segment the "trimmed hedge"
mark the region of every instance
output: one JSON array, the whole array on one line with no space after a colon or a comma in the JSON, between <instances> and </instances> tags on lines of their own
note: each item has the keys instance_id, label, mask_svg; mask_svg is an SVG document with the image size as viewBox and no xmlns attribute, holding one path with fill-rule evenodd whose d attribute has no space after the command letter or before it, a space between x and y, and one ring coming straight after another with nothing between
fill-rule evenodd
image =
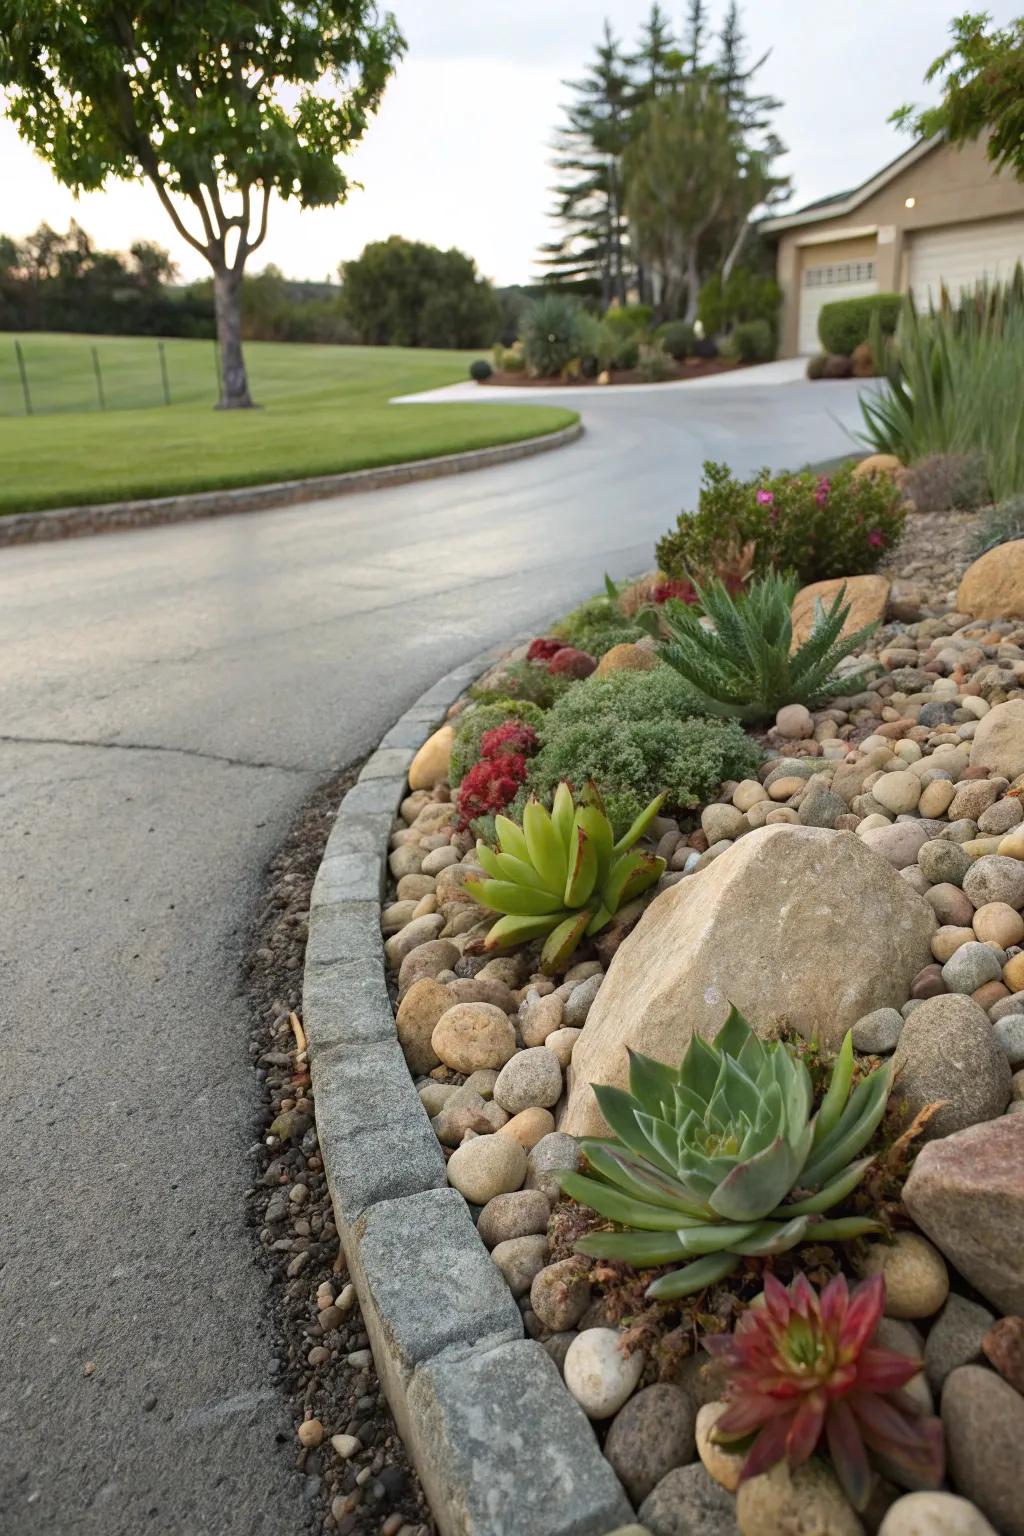
<instances>
[{"instance_id":1,"label":"trimmed hedge","mask_svg":"<svg viewBox=\"0 0 1024 1536\"><path fill-rule=\"evenodd\" d=\"M877 312L883 337L895 334L903 300L903 295L889 293L880 294L834 301L823 306L819 318L819 336L826 353L850 356L858 345L868 341L872 317Z\"/></svg>"}]
</instances>

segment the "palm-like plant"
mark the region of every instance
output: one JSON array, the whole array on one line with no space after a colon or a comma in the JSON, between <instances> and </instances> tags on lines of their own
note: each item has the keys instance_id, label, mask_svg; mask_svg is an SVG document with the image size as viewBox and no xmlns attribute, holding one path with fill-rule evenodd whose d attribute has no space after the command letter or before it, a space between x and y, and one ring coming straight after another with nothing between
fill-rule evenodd
<instances>
[{"instance_id":1,"label":"palm-like plant","mask_svg":"<svg viewBox=\"0 0 1024 1536\"><path fill-rule=\"evenodd\" d=\"M647 612L637 618L650 634L663 641L662 656L688 683L699 711L751 723L772 718L783 705L798 702L813 707L842 692L856 692L864 674L837 676L836 667L847 656L859 649L877 626L872 623L844 637L843 628L851 609L845 601L845 585L827 608L817 599L811 634L793 651L791 609L798 585L794 580L771 572L752 581L739 595L733 596L719 579L697 587L697 605L687 605L672 599L655 613ZM701 609L713 627L698 618Z\"/></svg>"},{"instance_id":2,"label":"palm-like plant","mask_svg":"<svg viewBox=\"0 0 1024 1536\"><path fill-rule=\"evenodd\" d=\"M852 1091L853 1052L850 1032L843 1041L824 1100L812 1118L812 1086L806 1067L782 1042L762 1043L734 1007L711 1043L694 1034L678 1070L630 1052L630 1092L596 1084L593 1090L614 1138L581 1141L592 1174L560 1174L563 1191L627 1230L592 1232L578 1242L577 1251L596 1257L623 1260L640 1268L692 1261L650 1285L647 1295L656 1300L687 1295L727 1276L747 1256L768 1256L807 1242L843 1240L881 1229L878 1222L858 1217L827 1219L824 1215L853 1191L873 1159L858 1157L882 1118L892 1083L892 1063L867 1075Z\"/></svg>"}]
</instances>

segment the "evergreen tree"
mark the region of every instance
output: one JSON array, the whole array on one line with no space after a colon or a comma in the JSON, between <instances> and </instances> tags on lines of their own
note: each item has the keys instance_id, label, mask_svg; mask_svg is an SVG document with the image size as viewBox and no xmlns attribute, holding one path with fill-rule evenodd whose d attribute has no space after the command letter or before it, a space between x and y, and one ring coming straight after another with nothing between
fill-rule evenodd
<instances>
[{"instance_id":1,"label":"evergreen tree","mask_svg":"<svg viewBox=\"0 0 1024 1536\"><path fill-rule=\"evenodd\" d=\"M633 109L631 76L620 46L606 21L603 43L597 48L597 57L582 80L566 83L576 98L566 107L566 124L557 131L554 165L561 179L554 189L556 200L554 217L563 229L562 238L543 247L542 262L564 280L598 276L605 305L615 299L625 302L631 276L620 161L630 137Z\"/></svg>"},{"instance_id":2,"label":"evergreen tree","mask_svg":"<svg viewBox=\"0 0 1024 1536\"><path fill-rule=\"evenodd\" d=\"M745 245L750 230L749 218L755 207L772 207L789 196L790 178L775 174L775 161L787 151L770 126L773 115L783 103L772 95L755 93L751 83L770 55L766 52L753 65L745 66L746 40L741 27L739 0L730 0L719 40L719 53L714 72L722 90L728 112L737 130L738 174L736 185L723 210L718 263L723 282L727 281Z\"/></svg>"},{"instance_id":3,"label":"evergreen tree","mask_svg":"<svg viewBox=\"0 0 1024 1536\"><path fill-rule=\"evenodd\" d=\"M633 83L632 101L635 108L679 82L686 61L665 14L658 0L654 0L647 20L642 27L636 52L626 61Z\"/></svg>"}]
</instances>

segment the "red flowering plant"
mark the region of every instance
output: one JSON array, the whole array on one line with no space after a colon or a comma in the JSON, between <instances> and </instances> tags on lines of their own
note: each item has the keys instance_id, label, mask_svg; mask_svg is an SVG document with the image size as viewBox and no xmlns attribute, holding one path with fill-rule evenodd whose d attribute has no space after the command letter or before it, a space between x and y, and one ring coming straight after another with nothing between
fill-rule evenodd
<instances>
[{"instance_id":1,"label":"red flowering plant","mask_svg":"<svg viewBox=\"0 0 1024 1536\"><path fill-rule=\"evenodd\" d=\"M527 770L526 758L521 753L503 752L492 758L482 757L465 775L458 789L456 802L459 813L459 827L464 828L478 818L499 813L512 801L525 781Z\"/></svg>"},{"instance_id":2,"label":"red flowering plant","mask_svg":"<svg viewBox=\"0 0 1024 1536\"><path fill-rule=\"evenodd\" d=\"M559 651L566 648L566 642L553 637L536 637L530 644L527 651L527 661L549 663Z\"/></svg>"},{"instance_id":3,"label":"red flowering plant","mask_svg":"<svg viewBox=\"0 0 1024 1536\"><path fill-rule=\"evenodd\" d=\"M915 1402L900 1390L923 1368L920 1361L871 1344L885 1305L884 1278L874 1275L850 1292L844 1275L835 1276L819 1295L801 1272L787 1289L770 1273L765 1274L764 1305L748 1308L732 1334L705 1337L705 1348L725 1364L727 1409L715 1423L715 1438L724 1441L754 1437L741 1471L741 1481L765 1472L783 1459L794 1469L823 1444L852 1506L863 1511L868 1501L872 1482L869 1449L911 1474L914 1486L939 1487L944 1471L943 1431L939 1418L921 1414Z\"/></svg>"},{"instance_id":4,"label":"red flowering plant","mask_svg":"<svg viewBox=\"0 0 1024 1536\"><path fill-rule=\"evenodd\" d=\"M585 678L596 670L597 662L595 658L587 653L567 645L559 650L547 665L548 673L557 676L567 676L577 680Z\"/></svg>"},{"instance_id":5,"label":"red flowering plant","mask_svg":"<svg viewBox=\"0 0 1024 1536\"><path fill-rule=\"evenodd\" d=\"M532 726L520 720L511 719L485 733L480 737L480 754L482 758L489 759L505 754L531 755L537 750L538 740L536 732Z\"/></svg>"}]
</instances>

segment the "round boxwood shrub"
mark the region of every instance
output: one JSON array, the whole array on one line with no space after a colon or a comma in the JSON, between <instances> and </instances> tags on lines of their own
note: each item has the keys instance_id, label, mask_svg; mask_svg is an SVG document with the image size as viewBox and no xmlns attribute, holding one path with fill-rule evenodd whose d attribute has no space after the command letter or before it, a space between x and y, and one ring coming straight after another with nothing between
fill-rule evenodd
<instances>
[{"instance_id":1,"label":"round boxwood shrub","mask_svg":"<svg viewBox=\"0 0 1024 1536\"><path fill-rule=\"evenodd\" d=\"M493 372L492 364L483 358L474 360L470 365L469 370L470 377L477 382L481 383L491 377Z\"/></svg>"},{"instance_id":2,"label":"round boxwood shrub","mask_svg":"<svg viewBox=\"0 0 1024 1536\"><path fill-rule=\"evenodd\" d=\"M751 363L770 361L775 356L775 340L772 328L766 319L756 319L737 324L730 339L734 353L740 362Z\"/></svg>"},{"instance_id":3,"label":"round boxwood shrub","mask_svg":"<svg viewBox=\"0 0 1024 1536\"><path fill-rule=\"evenodd\" d=\"M885 293L834 301L824 305L819 316L819 336L826 352L850 355L859 344L868 341L873 315L878 313L882 337L894 335L903 303L902 295Z\"/></svg>"},{"instance_id":4,"label":"round boxwood shrub","mask_svg":"<svg viewBox=\"0 0 1024 1536\"><path fill-rule=\"evenodd\" d=\"M665 351L677 361L682 361L692 353L695 338L692 325L686 321L668 321L658 329L656 335Z\"/></svg>"}]
</instances>

